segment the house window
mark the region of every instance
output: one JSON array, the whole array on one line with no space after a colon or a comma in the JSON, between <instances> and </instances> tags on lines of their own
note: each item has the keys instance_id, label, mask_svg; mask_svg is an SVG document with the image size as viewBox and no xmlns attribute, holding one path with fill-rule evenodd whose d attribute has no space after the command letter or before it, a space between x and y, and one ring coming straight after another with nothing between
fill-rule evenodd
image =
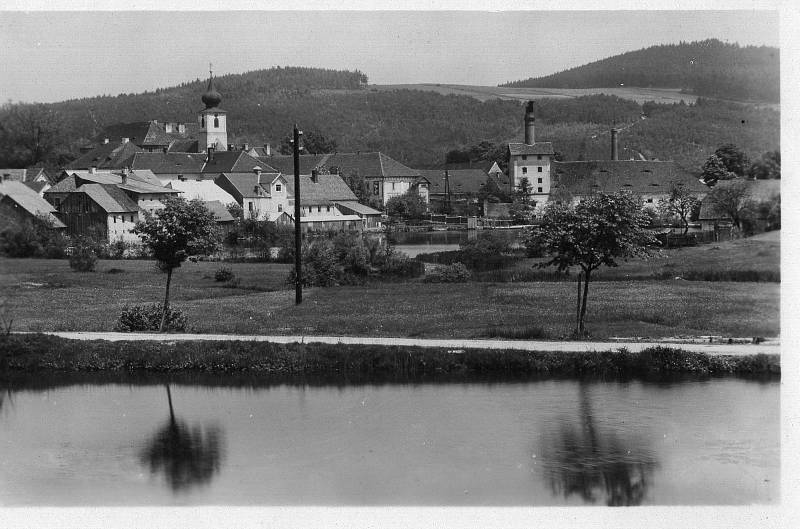
<instances>
[{"instance_id":1,"label":"house window","mask_svg":"<svg viewBox=\"0 0 800 529\"><path fill-rule=\"evenodd\" d=\"M317 206L317 209L318 213L321 212L321 206Z\"/></svg>"},{"instance_id":2,"label":"house window","mask_svg":"<svg viewBox=\"0 0 800 529\"><path fill-rule=\"evenodd\" d=\"M378 195L380 192L380 186L378 181L374 181L373 184L373 193L374 195Z\"/></svg>"},{"instance_id":3,"label":"house window","mask_svg":"<svg viewBox=\"0 0 800 529\"><path fill-rule=\"evenodd\" d=\"M537 192L541 193L543 192L543 188L542 187L538 187L537 190L538 190Z\"/></svg>"},{"instance_id":4,"label":"house window","mask_svg":"<svg viewBox=\"0 0 800 529\"><path fill-rule=\"evenodd\" d=\"M275 188L276 192L281 192L282 186L281 188L281 184L276 184Z\"/></svg>"},{"instance_id":5,"label":"house window","mask_svg":"<svg viewBox=\"0 0 800 529\"><path fill-rule=\"evenodd\" d=\"M522 155L522 160L525 161L527 160L527 156L526 155Z\"/></svg>"},{"instance_id":6,"label":"house window","mask_svg":"<svg viewBox=\"0 0 800 529\"><path fill-rule=\"evenodd\" d=\"M330 212L330 206L326 206L326 211L329 212Z\"/></svg>"},{"instance_id":7,"label":"house window","mask_svg":"<svg viewBox=\"0 0 800 529\"><path fill-rule=\"evenodd\" d=\"M522 169L522 173L525 174L527 174L527 167L523 167Z\"/></svg>"},{"instance_id":8,"label":"house window","mask_svg":"<svg viewBox=\"0 0 800 529\"><path fill-rule=\"evenodd\" d=\"M113 222L116 223L117 221L117 216L115 215L111 216L113 217Z\"/></svg>"},{"instance_id":9,"label":"house window","mask_svg":"<svg viewBox=\"0 0 800 529\"><path fill-rule=\"evenodd\" d=\"M542 160L542 155L537 155L537 160Z\"/></svg>"},{"instance_id":10,"label":"house window","mask_svg":"<svg viewBox=\"0 0 800 529\"><path fill-rule=\"evenodd\" d=\"M645 201L648 203L653 203L653 198L649 198Z\"/></svg>"},{"instance_id":11,"label":"house window","mask_svg":"<svg viewBox=\"0 0 800 529\"><path fill-rule=\"evenodd\" d=\"M392 182L392 191L396 190L395 189L395 184L396 183Z\"/></svg>"},{"instance_id":12,"label":"house window","mask_svg":"<svg viewBox=\"0 0 800 529\"><path fill-rule=\"evenodd\" d=\"M278 204L277 209L278 212L282 212L283 211L282 204Z\"/></svg>"},{"instance_id":13,"label":"house window","mask_svg":"<svg viewBox=\"0 0 800 529\"><path fill-rule=\"evenodd\" d=\"M214 116L214 122L213 124L214 128L219 128L219 121L218 116L216 113Z\"/></svg>"},{"instance_id":14,"label":"house window","mask_svg":"<svg viewBox=\"0 0 800 529\"><path fill-rule=\"evenodd\" d=\"M248 202L248 208L251 213L253 210L253 202L249 201L251 202Z\"/></svg>"},{"instance_id":15,"label":"house window","mask_svg":"<svg viewBox=\"0 0 800 529\"><path fill-rule=\"evenodd\" d=\"M544 170L543 169L541 166L537 168L537 172L541 172L540 173Z\"/></svg>"},{"instance_id":16,"label":"house window","mask_svg":"<svg viewBox=\"0 0 800 529\"><path fill-rule=\"evenodd\" d=\"M542 183L543 181L543 179L542 178L538 178L538 182L536 183Z\"/></svg>"}]
</instances>

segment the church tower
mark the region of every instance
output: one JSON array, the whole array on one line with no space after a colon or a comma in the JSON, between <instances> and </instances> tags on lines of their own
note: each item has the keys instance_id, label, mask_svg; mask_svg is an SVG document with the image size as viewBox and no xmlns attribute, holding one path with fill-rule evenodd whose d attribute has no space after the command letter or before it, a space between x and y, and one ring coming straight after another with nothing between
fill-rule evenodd
<instances>
[{"instance_id":1,"label":"church tower","mask_svg":"<svg viewBox=\"0 0 800 529\"><path fill-rule=\"evenodd\" d=\"M206 150L211 147L218 151L221 150L227 150L227 140L226 111L219 108L221 100L221 96L214 86L213 81L213 73L211 70L207 88L201 99L205 106L198 114L198 121L200 125L198 144L198 150Z\"/></svg>"}]
</instances>

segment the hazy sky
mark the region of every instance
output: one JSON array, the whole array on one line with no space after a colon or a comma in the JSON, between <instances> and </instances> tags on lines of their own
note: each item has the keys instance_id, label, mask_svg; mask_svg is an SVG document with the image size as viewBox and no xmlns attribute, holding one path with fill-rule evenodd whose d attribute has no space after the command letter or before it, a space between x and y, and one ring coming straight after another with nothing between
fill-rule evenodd
<instances>
[{"instance_id":1,"label":"hazy sky","mask_svg":"<svg viewBox=\"0 0 800 529\"><path fill-rule=\"evenodd\" d=\"M382 84L428 82L489 85L551 73L620 53L658 44L713 38L743 44L779 46L777 11L736 11L618 11L384 12L144 12L0 12L0 100L49 102L94 95L140 92L207 76L208 63L213 62L215 74L237 73L279 65L311 66L338 69L358 69L367 74L371 83Z\"/></svg>"}]
</instances>

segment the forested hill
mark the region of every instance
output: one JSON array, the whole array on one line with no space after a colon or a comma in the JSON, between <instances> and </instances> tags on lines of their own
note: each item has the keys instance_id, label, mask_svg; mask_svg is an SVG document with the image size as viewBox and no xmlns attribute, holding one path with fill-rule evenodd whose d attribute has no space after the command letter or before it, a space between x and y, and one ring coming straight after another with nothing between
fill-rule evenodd
<instances>
[{"instance_id":1,"label":"forested hill","mask_svg":"<svg viewBox=\"0 0 800 529\"><path fill-rule=\"evenodd\" d=\"M660 45L615 56L547 76L512 82L501 86L514 87L564 88L595 88L620 86L678 88L703 96L740 100L752 100L772 102L779 102L779 49L772 47L741 46L710 39L704 41L666 45Z\"/></svg>"},{"instance_id":2,"label":"forested hill","mask_svg":"<svg viewBox=\"0 0 800 529\"><path fill-rule=\"evenodd\" d=\"M310 136L311 131L334 142L339 152L380 151L413 168L423 168L441 164L448 152L490 141L503 151L505 142L523 140L523 108L519 102L496 99L481 102L471 97L412 90L378 91L365 86L366 76L359 72L342 72L304 68L275 68L242 74L218 77L214 82L223 97L220 106L228 112L229 143L260 145L268 142L275 148L289 135L295 122ZM565 160L598 159L609 157L609 128L628 126L620 135L620 156L673 159L692 170L699 170L703 162L722 144L734 143L755 160L762 152L780 149L779 112L773 109L704 99L695 104L641 104L613 96L595 95L573 98L541 99L536 102L536 139L551 142ZM200 79L179 86L138 94L86 98L45 105L8 104L0 106L0 167L61 166L77 156L79 149L111 124L149 120L194 122L202 106L201 97L208 81Z\"/></svg>"}]
</instances>

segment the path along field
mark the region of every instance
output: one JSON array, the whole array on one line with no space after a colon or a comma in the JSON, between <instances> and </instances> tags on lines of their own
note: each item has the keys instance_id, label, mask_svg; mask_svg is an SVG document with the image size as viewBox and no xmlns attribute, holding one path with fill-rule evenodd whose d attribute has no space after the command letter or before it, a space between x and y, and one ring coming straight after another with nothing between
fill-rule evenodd
<instances>
[{"instance_id":1,"label":"path along field","mask_svg":"<svg viewBox=\"0 0 800 529\"><path fill-rule=\"evenodd\" d=\"M294 306L294 293L284 282L291 266L281 264L188 262L176 272L173 282L173 304L188 313L189 332L214 333L379 336L434 338L476 338L519 334L522 339L559 339L569 335L575 320L575 282L425 284L417 281L343 287L306 289L303 305ZM586 324L593 338L634 337L657 338L687 336L775 337L779 335L779 283L714 282L675 280L627 280L619 276L613 281L596 281L591 286ZM0 259L0 295L6 299L15 331L110 331L125 305L162 302L165 277L150 261L100 261L96 273L73 273L65 260L23 259ZM779 234L767 234L759 238L668 251L658 259L647 263L631 262L613 271L614 275L630 273L631 277L641 277L644 269L657 271L689 266L696 267L778 269ZM212 276L221 265L231 268L240 280L238 287L216 282Z\"/></svg>"}]
</instances>

